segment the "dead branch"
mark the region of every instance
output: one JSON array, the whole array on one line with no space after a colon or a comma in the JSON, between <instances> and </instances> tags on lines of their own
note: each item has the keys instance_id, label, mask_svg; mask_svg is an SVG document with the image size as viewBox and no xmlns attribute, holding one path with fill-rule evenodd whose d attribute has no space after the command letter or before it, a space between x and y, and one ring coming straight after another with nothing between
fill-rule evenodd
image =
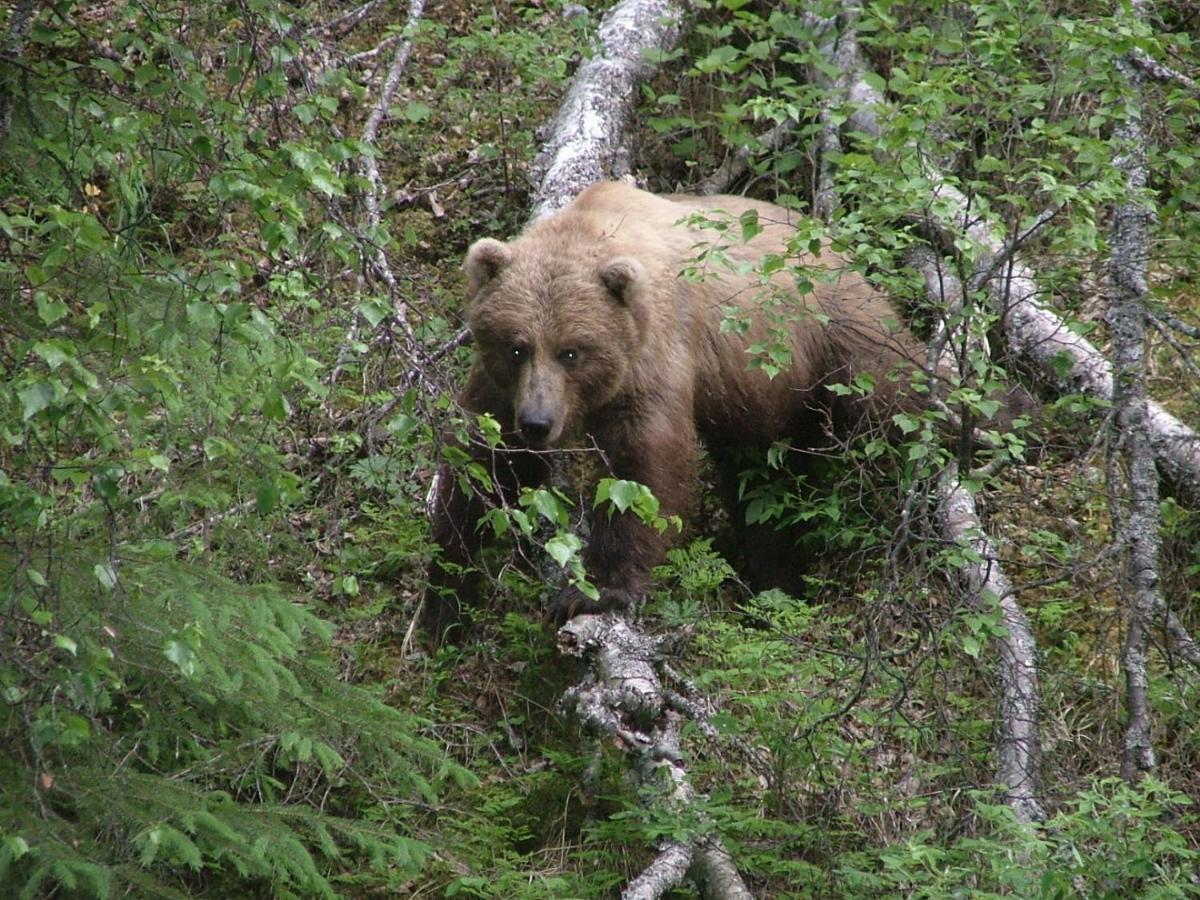
<instances>
[{"instance_id":1,"label":"dead branch","mask_svg":"<svg viewBox=\"0 0 1200 900\"><path fill-rule=\"evenodd\" d=\"M694 189L697 194L709 195L727 192L750 168L750 159L757 150L764 150L773 152L782 148L796 127L796 121L790 118L777 124L760 136L756 141L754 146L744 145L729 155L719 168L697 184Z\"/></svg>"},{"instance_id":2,"label":"dead branch","mask_svg":"<svg viewBox=\"0 0 1200 900\"><path fill-rule=\"evenodd\" d=\"M382 3L382 0L366 0L368 1L337 16L325 23L316 26L315 30L319 33L331 35L336 38L342 38L351 31Z\"/></svg>"},{"instance_id":3,"label":"dead branch","mask_svg":"<svg viewBox=\"0 0 1200 900\"><path fill-rule=\"evenodd\" d=\"M1000 226L977 213L968 199L926 160L927 176L935 186L929 208L938 211L931 224L952 236L965 235L986 254L1007 260L987 285L993 304L1001 317L1010 347L1031 361L1063 392L1078 391L1108 400L1113 397L1113 370L1111 364L1087 339L1071 331L1061 317L1042 301L1033 270L1005 243ZM1148 400L1146 418L1148 437L1156 460L1190 502L1200 503L1200 436L1153 400ZM852 126L872 136L880 136L880 116L888 109L885 98L862 77L850 89ZM1060 363L1064 359L1069 362L1065 374Z\"/></svg>"},{"instance_id":4,"label":"dead branch","mask_svg":"<svg viewBox=\"0 0 1200 900\"><path fill-rule=\"evenodd\" d=\"M1188 76L1171 68L1149 56L1145 51L1139 48L1134 48L1127 60L1148 76L1159 82L1175 82L1192 92L1200 93L1200 84Z\"/></svg>"},{"instance_id":5,"label":"dead branch","mask_svg":"<svg viewBox=\"0 0 1200 900\"><path fill-rule=\"evenodd\" d=\"M827 92L820 111L821 132L818 142L819 159L817 185L813 201L813 213L825 223L831 219L837 200L833 178L834 174L833 159L841 150L838 124L835 115L838 108L846 105L859 57L857 38L857 24L861 9L858 0L844 0L836 20L837 28L833 29L821 46L821 55L831 63L836 73L832 81L820 67L814 67L814 78Z\"/></svg>"},{"instance_id":6,"label":"dead branch","mask_svg":"<svg viewBox=\"0 0 1200 900\"><path fill-rule=\"evenodd\" d=\"M397 45L377 99L364 127L361 140L364 144L373 145L377 138L378 130L390 106L392 97L399 83L411 53L411 36L423 13L424 0L410 0L404 31L406 37ZM370 257L371 269L387 283L393 303L392 314L407 337L412 341L412 334L407 317L407 309L397 290L396 280L381 246L375 245ZM364 196L367 230L370 235L376 233L380 225L379 200L383 187L374 153L363 153L362 166L370 186Z\"/></svg>"},{"instance_id":7,"label":"dead branch","mask_svg":"<svg viewBox=\"0 0 1200 900\"><path fill-rule=\"evenodd\" d=\"M663 700L666 695L659 675L660 643L640 632L621 615L578 616L560 629L558 639L560 652L587 660L590 670L582 683L565 693L563 705L578 716L586 733L610 739L628 755L637 781L645 790L657 792L658 802L673 813L684 813L698 799L685 767L678 739L682 717ZM691 837L681 849L678 842L663 842L657 861L629 885L624 897L658 897L673 885L667 881L676 874L685 851L693 857L687 873L698 883L703 897L737 900L751 896L719 838L707 829Z\"/></svg>"},{"instance_id":8,"label":"dead branch","mask_svg":"<svg viewBox=\"0 0 1200 900\"><path fill-rule=\"evenodd\" d=\"M945 533L953 542L970 550L970 560L959 567L958 573L971 605L984 612L998 606L1001 621L1007 634L992 638L997 654L1001 688L997 782L1005 787L1006 801L1018 820L1026 823L1045 820L1045 813L1039 798L1037 767L1040 744L1038 725L1040 701L1036 663L1036 642L1028 619L1018 603L1011 584L1001 568L995 548L982 526L972 497L961 481L956 464L949 463L938 478L937 493L938 516Z\"/></svg>"},{"instance_id":9,"label":"dead branch","mask_svg":"<svg viewBox=\"0 0 1200 900\"><path fill-rule=\"evenodd\" d=\"M965 488L956 463L950 462L937 479L936 504L938 519L946 539L970 552L956 574L971 606L985 613L997 608L1006 634L993 636L1000 683L1000 719L996 781L1004 786L1006 802L1020 822L1030 823L1045 820L1038 775L1040 694L1036 664L1037 644L1028 619L1018 602L1012 584L1002 570L996 549L984 528L971 493ZM933 252L928 251L910 255L909 261L923 276L929 297L934 304L958 312L965 296L960 281ZM934 361L947 367L956 365L948 345L956 337L946 325L947 317L935 332L930 351ZM986 349L980 337L966 333L960 340L969 349L980 353Z\"/></svg>"},{"instance_id":10,"label":"dead branch","mask_svg":"<svg viewBox=\"0 0 1200 900\"><path fill-rule=\"evenodd\" d=\"M672 0L624 0L610 9L599 24L596 54L581 65L552 124L550 136L534 166L539 185L532 204L533 219L538 219L560 208L587 186L602 179L630 174L627 127L635 107L638 84L652 75L658 64L647 57L650 52L672 49L680 36L684 22L683 5Z\"/></svg>"},{"instance_id":11,"label":"dead branch","mask_svg":"<svg viewBox=\"0 0 1200 900\"><path fill-rule=\"evenodd\" d=\"M384 190L374 152L370 151L362 153L360 164L367 181L363 197L364 219L360 244L363 249L362 269L357 278L358 295L367 294L369 275L379 278L386 284L391 301L391 318L402 333L409 347L416 353L417 342L408 319L408 310L383 247L377 239L380 226L379 199ZM411 52L411 37L423 14L424 0L410 0L402 40L396 45L392 60L362 132L361 142L368 147L374 147L379 129L390 107L392 97L400 82ZM361 315L356 309L352 314L352 321L347 333L344 348L331 371L328 381L331 387L336 383L351 350L358 342ZM365 15L370 4L359 7Z\"/></svg>"},{"instance_id":12,"label":"dead branch","mask_svg":"<svg viewBox=\"0 0 1200 900\"><path fill-rule=\"evenodd\" d=\"M692 846L672 841L666 843L659 855L652 864L628 885L622 895L622 900L654 900L683 882L692 866L694 856Z\"/></svg>"}]
</instances>

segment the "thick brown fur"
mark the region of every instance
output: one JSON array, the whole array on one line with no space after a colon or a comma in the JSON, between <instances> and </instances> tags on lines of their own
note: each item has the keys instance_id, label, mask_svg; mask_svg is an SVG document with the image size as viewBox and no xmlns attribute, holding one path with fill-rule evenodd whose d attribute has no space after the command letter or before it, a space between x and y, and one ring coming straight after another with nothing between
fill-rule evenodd
<instances>
[{"instance_id":1,"label":"thick brown fur","mask_svg":"<svg viewBox=\"0 0 1200 900\"><path fill-rule=\"evenodd\" d=\"M468 317L478 353L460 400L467 412L493 414L502 427L509 450L478 453L508 500L521 485L536 486L548 475L542 450L580 439L599 446L614 477L645 483L660 501L662 515L687 515L693 500L700 440L713 449L765 446L776 439L810 447L826 440L831 425L889 421L895 410L924 403L909 387L923 354L916 340L899 324L891 305L833 251L798 255L787 247L799 220L796 214L769 203L730 196L657 196L617 182L591 186L563 211L535 223L511 243L481 239L467 253ZM665 557L665 538L630 515L596 516L584 559L589 574L602 593L598 604L567 588L550 608L553 617L627 606L646 590L651 569ZM484 498L465 494L453 474L444 470L434 497L434 536L451 571L435 564L425 602L424 625L436 638L476 601L477 584L455 567L467 567L480 546ZM749 345L770 339L770 328L782 328L791 352L791 365L773 378L750 365ZM865 373L873 377L875 391L851 401L828 390ZM737 217L755 209L762 231L745 243ZM765 280L754 266L772 253L788 263ZM686 221L698 214L733 225L727 232ZM721 324L732 315L750 322L742 335ZM797 290L796 266L809 273L811 292Z\"/></svg>"}]
</instances>

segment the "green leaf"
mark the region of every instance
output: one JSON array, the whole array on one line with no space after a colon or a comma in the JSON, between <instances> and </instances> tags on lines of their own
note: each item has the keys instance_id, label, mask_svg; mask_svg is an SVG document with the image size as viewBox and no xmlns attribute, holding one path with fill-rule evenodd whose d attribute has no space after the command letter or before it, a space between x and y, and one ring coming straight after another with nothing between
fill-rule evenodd
<instances>
[{"instance_id":1,"label":"green leaf","mask_svg":"<svg viewBox=\"0 0 1200 900\"><path fill-rule=\"evenodd\" d=\"M22 421L27 421L51 405L55 398L56 393L52 385L44 381L39 381L18 389L17 395L22 407Z\"/></svg>"},{"instance_id":2,"label":"green leaf","mask_svg":"<svg viewBox=\"0 0 1200 900\"><path fill-rule=\"evenodd\" d=\"M555 536L546 542L545 550L561 567L566 567L578 553L582 546L580 539L572 533L564 533Z\"/></svg>"},{"instance_id":3,"label":"green leaf","mask_svg":"<svg viewBox=\"0 0 1200 900\"><path fill-rule=\"evenodd\" d=\"M280 487L273 479L263 479L257 486L255 494L255 503L258 514L264 516L269 514L277 507L281 497Z\"/></svg>"},{"instance_id":4,"label":"green leaf","mask_svg":"<svg viewBox=\"0 0 1200 900\"><path fill-rule=\"evenodd\" d=\"M114 588L118 581L118 577L111 563L106 562L96 564L93 568L94 575L104 589L109 590Z\"/></svg>"},{"instance_id":5,"label":"green leaf","mask_svg":"<svg viewBox=\"0 0 1200 900\"><path fill-rule=\"evenodd\" d=\"M60 319L65 317L70 310L63 300L57 300L42 290L38 290L34 295L34 303L37 307L37 317L48 325L52 325Z\"/></svg>"},{"instance_id":6,"label":"green leaf","mask_svg":"<svg viewBox=\"0 0 1200 900\"><path fill-rule=\"evenodd\" d=\"M181 674L190 678L196 673L196 654L187 644L181 641L172 639L168 640L163 650L164 656L177 667Z\"/></svg>"},{"instance_id":7,"label":"green leaf","mask_svg":"<svg viewBox=\"0 0 1200 900\"><path fill-rule=\"evenodd\" d=\"M65 362L75 359L76 354L74 346L71 342L63 340L51 340L35 342L31 351L45 361L48 367L53 371Z\"/></svg>"},{"instance_id":8,"label":"green leaf","mask_svg":"<svg viewBox=\"0 0 1200 900\"><path fill-rule=\"evenodd\" d=\"M432 112L431 108L426 105L416 101L410 101L406 106L403 114L405 119L413 123L419 123L427 120L431 116Z\"/></svg>"},{"instance_id":9,"label":"green leaf","mask_svg":"<svg viewBox=\"0 0 1200 900\"><path fill-rule=\"evenodd\" d=\"M728 66L736 60L740 54L739 49L731 44L722 44L714 49L705 57L695 63L695 68L701 72L707 73L714 72Z\"/></svg>"},{"instance_id":10,"label":"green leaf","mask_svg":"<svg viewBox=\"0 0 1200 900\"><path fill-rule=\"evenodd\" d=\"M65 635L57 634L52 638L54 646L64 650L73 656L77 654L77 642Z\"/></svg>"},{"instance_id":11,"label":"green leaf","mask_svg":"<svg viewBox=\"0 0 1200 900\"><path fill-rule=\"evenodd\" d=\"M292 408L286 396L276 386L271 386L266 392L263 403L262 412L268 420L277 422L286 420L292 414Z\"/></svg>"}]
</instances>

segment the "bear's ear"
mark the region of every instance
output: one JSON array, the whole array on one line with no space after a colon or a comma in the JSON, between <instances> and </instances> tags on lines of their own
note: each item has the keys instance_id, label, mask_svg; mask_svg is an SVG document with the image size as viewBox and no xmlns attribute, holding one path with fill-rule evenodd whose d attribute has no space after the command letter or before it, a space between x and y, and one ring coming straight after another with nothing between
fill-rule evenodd
<instances>
[{"instance_id":1,"label":"bear's ear","mask_svg":"<svg viewBox=\"0 0 1200 900\"><path fill-rule=\"evenodd\" d=\"M468 297L474 296L483 286L497 276L511 261L510 249L503 242L490 238L484 238L475 242L469 249L464 262L464 269L468 277Z\"/></svg>"},{"instance_id":2,"label":"bear's ear","mask_svg":"<svg viewBox=\"0 0 1200 900\"><path fill-rule=\"evenodd\" d=\"M643 268L637 260L629 257L618 257L605 264L599 271L600 280L616 299L624 305L629 305L633 298L634 290L643 273Z\"/></svg>"}]
</instances>

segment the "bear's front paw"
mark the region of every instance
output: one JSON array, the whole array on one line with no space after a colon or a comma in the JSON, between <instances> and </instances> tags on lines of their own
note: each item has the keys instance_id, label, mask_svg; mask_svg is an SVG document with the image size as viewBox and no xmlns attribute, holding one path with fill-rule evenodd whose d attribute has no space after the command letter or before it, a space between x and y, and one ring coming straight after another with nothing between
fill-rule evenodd
<instances>
[{"instance_id":1,"label":"bear's front paw","mask_svg":"<svg viewBox=\"0 0 1200 900\"><path fill-rule=\"evenodd\" d=\"M557 628L576 616L588 614L599 614L607 611L628 609L636 598L633 592L622 589L608 588L602 589L599 601L587 597L576 586L567 586L561 590L548 603L544 612L545 620Z\"/></svg>"}]
</instances>

